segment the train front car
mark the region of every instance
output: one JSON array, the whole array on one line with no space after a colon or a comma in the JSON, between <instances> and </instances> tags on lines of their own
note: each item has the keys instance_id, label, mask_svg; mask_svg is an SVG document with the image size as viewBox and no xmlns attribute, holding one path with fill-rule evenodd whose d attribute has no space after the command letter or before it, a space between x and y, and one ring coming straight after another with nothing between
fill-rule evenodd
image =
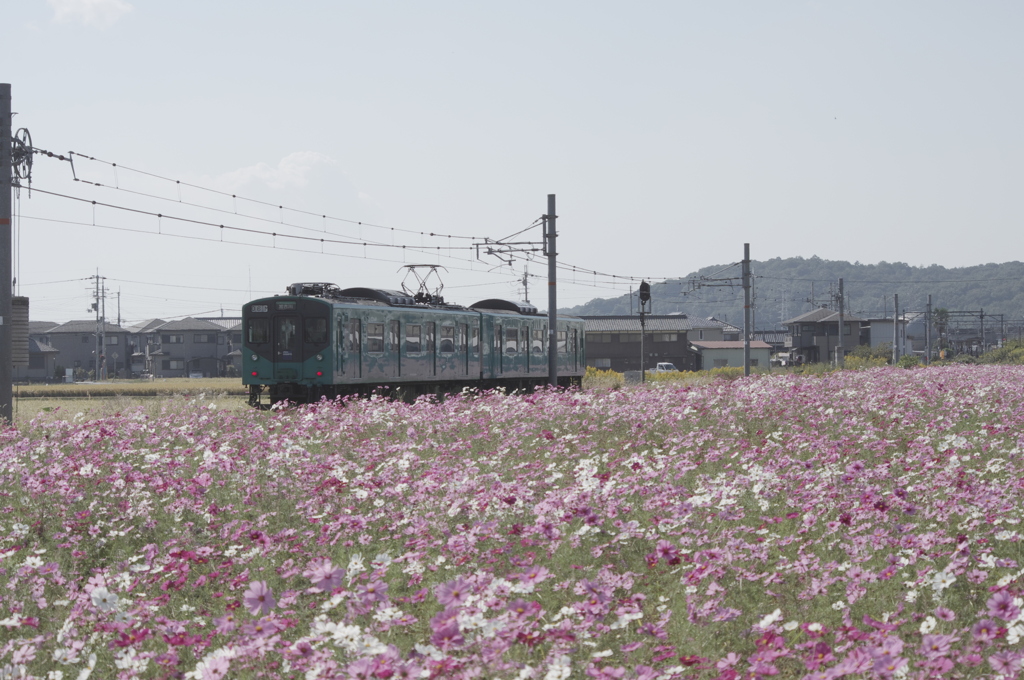
<instances>
[{"instance_id":1,"label":"train front car","mask_svg":"<svg viewBox=\"0 0 1024 680\"><path fill-rule=\"evenodd\" d=\"M293 283L287 295L260 299L247 303L243 309L243 384L249 385L249 405L260 406L263 392L268 392L270 405L285 400L299 402L316 401L322 395L331 394L334 377L331 329L332 304L330 300L311 296Z\"/></svg>"}]
</instances>

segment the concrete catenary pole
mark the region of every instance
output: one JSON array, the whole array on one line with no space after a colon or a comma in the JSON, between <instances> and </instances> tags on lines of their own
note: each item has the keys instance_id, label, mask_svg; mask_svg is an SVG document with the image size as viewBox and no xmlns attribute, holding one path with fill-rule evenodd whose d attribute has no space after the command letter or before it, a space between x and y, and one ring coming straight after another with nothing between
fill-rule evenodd
<instances>
[{"instance_id":1,"label":"concrete catenary pole","mask_svg":"<svg viewBox=\"0 0 1024 680\"><path fill-rule=\"evenodd\" d=\"M751 309L750 290L750 268L749 243L744 243L744 257L742 263L742 285L744 293L744 306L743 353L744 375L749 377L750 373L750 353L751 317L750 313Z\"/></svg>"},{"instance_id":2,"label":"concrete catenary pole","mask_svg":"<svg viewBox=\"0 0 1024 680\"><path fill-rule=\"evenodd\" d=\"M845 331L844 298L844 279L839 277L838 302L838 332L839 336L837 348L836 365L840 368L844 367L845 351Z\"/></svg>"},{"instance_id":3,"label":"concrete catenary pole","mask_svg":"<svg viewBox=\"0 0 1024 680\"><path fill-rule=\"evenodd\" d=\"M11 333L12 291L12 258L11 227L12 205L12 127L11 84L0 83L0 421L13 422L13 391L12 387L13 345Z\"/></svg>"},{"instance_id":4,"label":"concrete catenary pole","mask_svg":"<svg viewBox=\"0 0 1024 680\"><path fill-rule=\"evenodd\" d=\"M546 246L548 261L548 314L549 336L549 385L553 387L558 385L557 321L557 306L556 283L557 279L556 260L557 253L556 248L556 195L550 193L547 198L547 214L544 221L546 233ZM566 337L567 349L569 340L568 333Z\"/></svg>"},{"instance_id":5,"label":"concrete catenary pole","mask_svg":"<svg viewBox=\"0 0 1024 680\"><path fill-rule=\"evenodd\" d=\"M893 354L893 365L895 366L900 357L899 338L898 326L899 322L899 316L898 311L899 307L898 302L898 294L894 294L894 305L893 328L893 346L892 350Z\"/></svg>"},{"instance_id":6,"label":"concrete catenary pole","mask_svg":"<svg viewBox=\"0 0 1024 680\"><path fill-rule=\"evenodd\" d=\"M926 314L926 323L925 327L926 337L925 347L926 346L925 359L924 364L929 366L932 352L932 345L931 326L932 322L931 318L932 314L932 295L927 295Z\"/></svg>"}]
</instances>

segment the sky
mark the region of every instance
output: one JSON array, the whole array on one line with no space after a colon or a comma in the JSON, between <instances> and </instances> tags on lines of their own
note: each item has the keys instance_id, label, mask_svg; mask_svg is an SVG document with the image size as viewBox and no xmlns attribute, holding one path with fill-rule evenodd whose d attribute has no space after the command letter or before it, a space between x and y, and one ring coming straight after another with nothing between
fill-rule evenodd
<instances>
[{"instance_id":1,"label":"sky","mask_svg":"<svg viewBox=\"0 0 1024 680\"><path fill-rule=\"evenodd\" d=\"M404 264L439 264L445 299L466 305L485 298L528 299L547 309L546 261L540 252L520 253L510 266L475 245L511 236L537 250L549 193L556 196L559 262L558 307L624 294L641 277L654 281L740 260L747 242L753 259L801 257L955 267L1022 259L1024 205L1024 5L1018 2L794 2L578 1L495 3L446 0L427 2L115 0L23 0L5 5L0 82L11 83L15 128L28 128L35 147L73 160L34 155L31 196L22 188L16 201L15 294L29 296L32 320L92 319L95 274L105 278L107 319L128 324L153 317L238 316L243 303L305 281L393 289L416 284Z\"/></svg>"}]
</instances>

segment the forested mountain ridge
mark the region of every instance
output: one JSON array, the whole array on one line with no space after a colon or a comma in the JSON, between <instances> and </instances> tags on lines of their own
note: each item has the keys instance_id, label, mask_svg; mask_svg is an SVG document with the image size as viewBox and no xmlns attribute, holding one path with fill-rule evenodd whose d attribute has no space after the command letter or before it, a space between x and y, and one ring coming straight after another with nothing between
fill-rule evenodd
<instances>
[{"instance_id":1,"label":"forested mountain ridge","mask_svg":"<svg viewBox=\"0 0 1024 680\"><path fill-rule=\"evenodd\" d=\"M916 267L901 262L869 264L797 257L752 261L755 328L760 329L780 328L783 321L820 306L833 306L839 278L843 278L847 312L866 318L892 316L894 294L898 294L900 309L910 313L925 310L928 295L932 296L932 309L941 307L953 311L984 311L986 316L1002 314L1005 321L1024 319L1024 263L1016 261L955 268L938 266ZM743 303L740 265L721 264L706 267L676 279L652 283L653 314L679 312L705 317L715 317L738 326L742 325ZM614 298L598 299L561 311L575 315L630 314L631 300L628 294ZM631 308L636 309L635 289Z\"/></svg>"}]
</instances>

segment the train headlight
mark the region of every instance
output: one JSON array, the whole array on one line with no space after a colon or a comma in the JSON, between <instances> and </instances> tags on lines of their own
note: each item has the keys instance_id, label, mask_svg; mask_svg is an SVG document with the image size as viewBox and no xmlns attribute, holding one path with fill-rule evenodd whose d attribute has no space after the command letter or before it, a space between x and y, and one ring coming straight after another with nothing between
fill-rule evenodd
<instances>
[{"instance_id":1,"label":"train headlight","mask_svg":"<svg viewBox=\"0 0 1024 680\"><path fill-rule=\"evenodd\" d=\"M315 360L322 361L323 359L323 355L321 354L317 354L315 358L317 359Z\"/></svg>"},{"instance_id":2,"label":"train headlight","mask_svg":"<svg viewBox=\"0 0 1024 680\"><path fill-rule=\"evenodd\" d=\"M256 354L252 354L251 356L251 360L256 361L258 358Z\"/></svg>"}]
</instances>

